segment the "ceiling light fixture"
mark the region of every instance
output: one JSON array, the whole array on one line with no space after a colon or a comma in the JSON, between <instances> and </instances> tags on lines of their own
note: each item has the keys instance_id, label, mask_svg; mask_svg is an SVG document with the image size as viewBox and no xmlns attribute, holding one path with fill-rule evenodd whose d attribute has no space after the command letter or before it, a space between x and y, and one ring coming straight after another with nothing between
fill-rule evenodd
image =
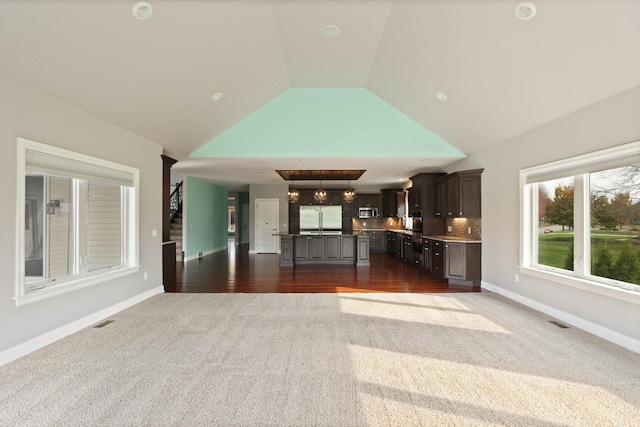
<instances>
[{"instance_id":1,"label":"ceiling light fixture","mask_svg":"<svg viewBox=\"0 0 640 427\"><path fill-rule=\"evenodd\" d=\"M294 204L298 202L300 196L300 192L293 187L294 185L294 181L292 181L292 185L289 189L287 193L287 199L290 204Z\"/></svg>"},{"instance_id":2,"label":"ceiling light fixture","mask_svg":"<svg viewBox=\"0 0 640 427\"><path fill-rule=\"evenodd\" d=\"M343 193L343 199L347 204L354 202L356 197L356 193L354 189L350 188L350 180L348 180L348 187Z\"/></svg>"},{"instance_id":3,"label":"ceiling light fixture","mask_svg":"<svg viewBox=\"0 0 640 427\"><path fill-rule=\"evenodd\" d=\"M322 181L320 181L320 188L314 192L314 199L319 202L321 203L327 200L327 194L326 190L322 189Z\"/></svg>"},{"instance_id":4,"label":"ceiling light fixture","mask_svg":"<svg viewBox=\"0 0 640 427\"><path fill-rule=\"evenodd\" d=\"M150 3L146 2L138 2L133 6L132 11L133 16L137 19L141 20L145 20L152 16L153 8Z\"/></svg>"},{"instance_id":5,"label":"ceiling light fixture","mask_svg":"<svg viewBox=\"0 0 640 427\"><path fill-rule=\"evenodd\" d=\"M340 31L339 27L338 27L334 25L325 25L321 30L322 35L329 38L335 37L339 35Z\"/></svg>"},{"instance_id":6,"label":"ceiling light fixture","mask_svg":"<svg viewBox=\"0 0 640 427\"><path fill-rule=\"evenodd\" d=\"M212 97L212 100L215 101L216 101L220 100L223 96L224 95L220 92L216 92Z\"/></svg>"},{"instance_id":7,"label":"ceiling light fixture","mask_svg":"<svg viewBox=\"0 0 640 427\"><path fill-rule=\"evenodd\" d=\"M438 100L442 101L446 101L447 99L447 95L442 92L437 92L435 95Z\"/></svg>"},{"instance_id":8,"label":"ceiling light fixture","mask_svg":"<svg viewBox=\"0 0 640 427\"><path fill-rule=\"evenodd\" d=\"M535 16L537 11L535 5L529 2L521 2L516 6L515 10L515 14L518 19L523 20L532 20Z\"/></svg>"}]
</instances>

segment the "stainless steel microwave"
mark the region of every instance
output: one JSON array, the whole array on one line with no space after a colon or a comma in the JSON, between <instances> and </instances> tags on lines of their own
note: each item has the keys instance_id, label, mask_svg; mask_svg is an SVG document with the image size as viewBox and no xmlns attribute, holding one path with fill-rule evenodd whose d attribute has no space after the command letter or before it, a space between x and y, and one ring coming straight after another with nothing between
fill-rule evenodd
<instances>
[{"instance_id":1,"label":"stainless steel microwave","mask_svg":"<svg viewBox=\"0 0 640 427\"><path fill-rule=\"evenodd\" d=\"M365 207L360 207L358 211L358 217L361 218L372 218L377 217L379 216L378 209L379 208Z\"/></svg>"}]
</instances>

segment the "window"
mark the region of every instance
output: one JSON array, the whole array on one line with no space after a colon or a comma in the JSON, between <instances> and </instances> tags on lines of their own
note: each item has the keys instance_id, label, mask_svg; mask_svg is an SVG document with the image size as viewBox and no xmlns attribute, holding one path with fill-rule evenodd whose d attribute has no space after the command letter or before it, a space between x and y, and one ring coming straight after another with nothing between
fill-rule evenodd
<instances>
[{"instance_id":1,"label":"window","mask_svg":"<svg viewBox=\"0 0 640 427\"><path fill-rule=\"evenodd\" d=\"M33 302L55 295L108 280L137 271L138 247L136 226L137 212L138 169L132 168L24 139L18 138L18 167L24 178L18 182L18 210L25 209L18 215L19 227L18 244L19 264L16 291L17 305Z\"/></svg>"},{"instance_id":2,"label":"window","mask_svg":"<svg viewBox=\"0 0 640 427\"><path fill-rule=\"evenodd\" d=\"M613 289L640 292L640 141L613 148L522 170L520 174L521 192L521 270L563 283L591 288L604 286Z\"/></svg>"}]
</instances>

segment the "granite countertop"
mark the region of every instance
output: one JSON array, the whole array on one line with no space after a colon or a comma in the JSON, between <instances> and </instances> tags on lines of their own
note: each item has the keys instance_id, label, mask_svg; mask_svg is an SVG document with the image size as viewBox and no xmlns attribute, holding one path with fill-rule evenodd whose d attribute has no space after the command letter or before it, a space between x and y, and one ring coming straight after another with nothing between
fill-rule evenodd
<instances>
[{"instance_id":1,"label":"granite countertop","mask_svg":"<svg viewBox=\"0 0 640 427\"><path fill-rule=\"evenodd\" d=\"M363 233L375 231L388 231L395 232L401 234L412 234L412 230L407 230L401 229L403 230L397 229L356 229L358 230L353 230L354 232Z\"/></svg>"},{"instance_id":2,"label":"granite countertop","mask_svg":"<svg viewBox=\"0 0 640 427\"><path fill-rule=\"evenodd\" d=\"M426 238L446 242L450 242L471 243L481 243L481 240L475 240L473 239L454 236L422 236L423 239L427 239Z\"/></svg>"},{"instance_id":3,"label":"granite countertop","mask_svg":"<svg viewBox=\"0 0 640 427\"><path fill-rule=\"evenodd\" d=\"M275 233L271 236L288 236L297 237L301 236L306 237L316 237L339 236L354 236L358 235L367 234L356 230L351 233L333 233L331 232L321 233L301 234L281 232L283 233Z\"/></svg>"}]
</instances>

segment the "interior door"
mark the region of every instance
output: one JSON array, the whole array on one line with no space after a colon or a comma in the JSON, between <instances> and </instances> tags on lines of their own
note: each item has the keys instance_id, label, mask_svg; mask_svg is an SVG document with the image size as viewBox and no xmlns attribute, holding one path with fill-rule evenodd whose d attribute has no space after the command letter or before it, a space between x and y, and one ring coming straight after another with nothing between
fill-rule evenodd
<instances>
[{"instance_id":1,"label":"interior door","mask_svg":"<svg viewBox=\"0 0 640 427\"><path fill-rule=\"evenodd\" d=\"M278 209L279 203L279 199L256 199L255 224L255 237L256 235L255 250L258 253L277 253L279 236L277 236L279 221L279 214Z\"/></svg>"}]
</instances>

